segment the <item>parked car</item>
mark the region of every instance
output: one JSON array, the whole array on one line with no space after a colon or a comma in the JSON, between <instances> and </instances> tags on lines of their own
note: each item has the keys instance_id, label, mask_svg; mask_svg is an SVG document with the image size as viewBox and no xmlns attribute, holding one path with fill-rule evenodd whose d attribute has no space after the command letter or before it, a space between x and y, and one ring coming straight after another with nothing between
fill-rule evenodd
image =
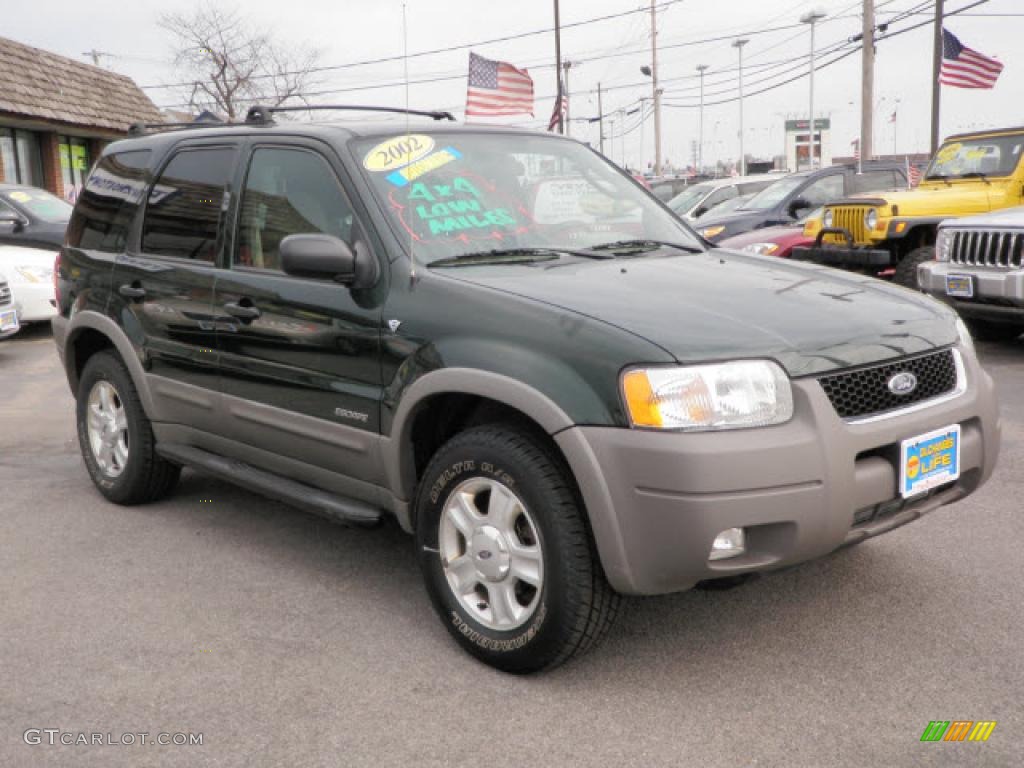
<instances>
[{"instance_id":1,"label":"parked car","mask_svg":"<svg viewBox=\"0 0 1024 768\"><path fill-rule=\"evenodd\" d=\"M766 227L722 240L718 243L719 247L740 250L761 255L770 255L782 258L789 258L795 247L812 245L821 226L822 207L808 212L794 224L789 226Z\"/></svg>"},{"instance_id":2,"label":"parked car","mask_svg":"<svg viewBox=\"0 0 1024 768\"><path fill-rule=\"evenodd\" d=\"M106 147L77 205L58 261L54 339L76 399L76 422L84 464L98 491L118 504L139 504L166 495L186 465L349 524L371 525L390 515L411 535L430 599L443 625L465 650L499 669L521 673L550 668L592 647L614 622L621 596L682 591L700 582L790 566L896 528L974 491L990 476L999 450L998 403L956 313L924 296L817 267L710 247L613 164L579 142L549 134L427 121L401 132L395 123L275 123L272 110L259 108L241 125L142 133Z\"/></svg>"},{"instance_id":3,"label":"parked car","mask_svg":"<svg viewBox=\"0 0 1024 768\"><path fill-rule=\"evenodd\" d=\"M858 173L857 165L839 165L791 174L778 179L753 197L744 207L729 214L718 216L713 211L699 221L698 232L708 240L715 242L759 228L792 224L805 213L826 203L855 192L889 189L898 186L907 186L904 166L894 163L874 162L864 164L863 173Z\"/></svg>"},{"instance_id":4,"label":"parked car","mask_svg":"<svg viewBox=\"0 0 1024 768\"><path fill-rule=\"evenodd\" d=\"M977 337L987 340L1009 340L1017 338L1024 330L1024 206L991 213L944 221L938 228L933 258L928 258L918 265L919 283L922 290L949 303L966 319L972 331Z\"/></svg>"},{"instance_id":5,"label":"parked car","mask_svg":"<svg viewBox=\"0 0 1024 768\"><path fill-rule=\"evenodd\" d=\"M679 194L690 185L691 181L687 176L661 176L659 177L648 177L647 180L652 193L665 203Z\"/></svg>"},{"instance_id":6,"label":"parked car","mask_svg":"<svg viewBox=\"0 0 1024 768\"><path fill-rule=\"evenodd\" d=\"M716 213L723 214L738 209L755 195L753 193L750 193L731 198L715 206Z\"/></svg>"},{"instance_id":7,"label":"parked car","mask_svg":"<svg viewBox=\"0 0 1024 768\"><path fill-rule=\"evenodd\" d=\"M918 188L830 200L824 215L824 227L837 230L825 238L826 247L799 256L819 263L875 274L882 269L892 269L895 282L911 288L918 287L918 265L933 258L936 233L939 223L948 218L981 213L1021 205L1024 197L1024 127L959 134L949 137L937 151Z\"/></svg>"},{"instance_id":8,"label":"parked car","mask_svg":"<svg viewBox=\"0 0 1024 768\"><path fill-rule=\"evenodd\" d=\"M0 340L4 339L18 332L20 328L17 311L13 303L12 295L7 280L1 272L0 274Z\"/></svg>"},{"instance_id":9,"label":"parked car","mask_svg":"<svg viewBox=\"0 0 1024 768\"><path fill-rule=\"evenodd\" d=\"M53 277L53 270L56 252L19 246L0 245L0 271L7 276L8 285L11 290L14 304L18 311L19 321L23 324L48 321L57 314Z\"/></svg>"},{"instance_id":10,"label":"parked car","mask_svg":"<svg viewBox=\"0 0 1024 768\"><path fill-rule=\"evenodd\" d=\"M55 250L62 244L67 224L72 211L72 206L45 190L30 186L0 183L0 244L11 244Z\"/></svg>"},{"instance_id":11,"label":"parked car","mask_svg":"<svg viewBox=\"0 0 1024 768\"><path fill-rule=\"evenodd\" d=\"M717 179L700 182L686 188L668 202L669 208L691 223L712 211L717 215L726 213L720 206L730 200L751 195L764 189L778 180L779 176L748 176Z\"/></svg>"}]
</instances>

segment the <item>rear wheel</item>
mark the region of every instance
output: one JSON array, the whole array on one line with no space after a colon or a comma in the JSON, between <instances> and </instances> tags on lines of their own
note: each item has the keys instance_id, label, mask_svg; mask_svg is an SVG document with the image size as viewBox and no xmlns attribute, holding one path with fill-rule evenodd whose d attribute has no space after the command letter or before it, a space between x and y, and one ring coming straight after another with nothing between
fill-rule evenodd
<instances>
[{"instance_id":1,"label":"rear wheel","mask_svg":"<svg viewBox=\"0 0 1024 768\"><path fill-rule=\"evenodd\" d=\"M934 260L935 256L934 246L923 246L915 249L906 254L897 265L895 269L894 282L905 287L920 291L920 286L917 274L917 268L919 264Z\"/></svg>"},{"instance_id":2,"label":"rear wheel","mask_svg":"<svg viewBox=\"0 0 1024 768\"><path fill-rule=\"evenodd\" d=\"M982 320L969 320L968 325L973 337L982 341L1005 342L1014 340L1024 332L1024 325L1012 323L1004 323Z\"/></svg>"},{"instance_id":3,"label":"rear wheel","mask_svg":"<svg viewBox=\"0 0 1024 768\"><path fill-rule=\"evenodd\" d=\"M95 485L106 498L116 503L128 505L153 501L169 493L180 477L180 467L157 456L151 425L145 414L132 380L122 361L111 352L99 352L89 359L81 375L77 396L77 428L80 447L86 467Z\"/></svg>"},{"instance_id":4,"label":"rear wheel","mask_svg":"<svg viewBox=\"0 0 1024 768\"><path fill-rule=\"evenodd\" d=\"M604 578L582 510L564 466L540 438L513 426L483 426L456 435L438 451L425 472L417 496L417 540L421 568L430 598L444 625L464 649L486 663L507 672L526 673L552 668L596 645L611 626L621 600Z\"/></svg>"}]
</instances>

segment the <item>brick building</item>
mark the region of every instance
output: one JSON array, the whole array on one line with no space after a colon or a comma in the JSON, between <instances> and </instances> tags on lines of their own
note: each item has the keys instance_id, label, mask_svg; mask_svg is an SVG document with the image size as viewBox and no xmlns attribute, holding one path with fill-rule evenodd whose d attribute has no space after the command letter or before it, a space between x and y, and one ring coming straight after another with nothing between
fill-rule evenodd
<instances>
[{"instance_id":1,"label":"brick building","mask_svg":"<svg viewBox=\"0 0 1024 768\"><path fill-rule=\"evenodd\" d=\"M61 197L72 198L81 186L92 163L107 142L125 136L130 123L138 122L162 122L161 113L134 82L125 76L0 37L0 182L21 183L42 187Z\"/></svg>"}]
</instances>

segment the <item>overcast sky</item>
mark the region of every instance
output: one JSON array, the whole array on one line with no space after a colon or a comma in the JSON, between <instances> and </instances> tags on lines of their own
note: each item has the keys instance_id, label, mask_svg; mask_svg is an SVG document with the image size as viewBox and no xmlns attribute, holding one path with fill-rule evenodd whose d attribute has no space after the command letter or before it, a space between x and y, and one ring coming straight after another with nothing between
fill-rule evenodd
<instances>
[{"instance_id":1,"label":"overcast sky","mask_svg":"<svg viewBox=\"0 0 1024 768\"><path fill-rule=\"evenodd\" d=\"M662 155L681 165L688 161L698 125L696 65L707 63L706 102L735 98L737 55L730 37L741 34L751 40L744 50L746 92L804 73L811 40L807 25L766 33L764 29L795 24L806 11L819 8L829 15L817 26L816 49L826 52L859 31L861 0L680 0L659 11L659 71L664 90ZM81 60L90 48L104 52L101 63L147 86L174 83L169 36L155 23L162 12L195 8L194 0L37 0L7 10L1 35ZM269 29L282 41L321 49L323 65L344 64L403 53L403 2L396 0L247 0L237 4L254 26ZM1024 124L1024 0L991 0L946 24L967 45L1006 64L995 90L979 92L943 87L942 135L975 127ZM638 68L650 61L650 13L635 13L562 31L562 59L585 61L571 71L572 116L597 116L597 82L604 88L604 111L634 108L652 89ZM876 152L907 152L928 150L931 70L931 24L879 43L875 72ZM553 27L552 0L406 0L409 53L435 49ZM746 151L765 157L783 153L783 120L808 116L808 79L745 98ZM860 61L858 52L816 74L816 115L832 117L834 155L850 154L850 141L859 133ZM513 121L545 127L555 91L553 34L545 33L505 42L473 46L474 52L528 68L535 79L536 117ZM458 78L411 86L410 103L419 107L463 108L468 48L410 60L410 80L450 76ZM648 118L640 131L638 112L618 121L605 124L606 152L620 159L623 143L627 162L635 166L653 159L653 120ZM733 102L705 107L705 161L737 156L739 104ZM402 62L351 67L321 74L317 91L393 83L403 78ZM563 25L644 7L638 0L560 0ZM404 104L403 89L393 86L318 96L319 101ZM895 23L892 29L930 20L933 5L915 0L876 0L878 22L921 6L925 12ZM157 106L180 105L182 96L172 89L146 88ZM597 144L597 127L573 122L573 134ZM963 7L974 0L946 0L947 10ZM691 45L694 41L723 36L730 39Z\"/></svg>"}]
</instances>

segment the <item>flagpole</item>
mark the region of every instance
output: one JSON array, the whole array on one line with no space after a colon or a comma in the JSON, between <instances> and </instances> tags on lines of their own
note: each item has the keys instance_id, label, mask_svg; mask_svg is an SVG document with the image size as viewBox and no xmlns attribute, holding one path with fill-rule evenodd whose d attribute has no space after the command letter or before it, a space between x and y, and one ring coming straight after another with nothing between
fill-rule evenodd
<instances>
[{"instance_id":1,"label":"flagpole","mask_svg":"<svg viewBox=\"0 0 1024 768\"><path fill-rule=\"evenodd\" d=\"M560 49L560 15L559 0L554 0L555 43L556 63L555 69L557 82L557 91L556 98L559 102L558 110L559 112L559 119L558 121L559 133L564 135L565 131L564 112L561 108L560 104L562 95L562 63Z\"/></svg>"},{"instance_id":2,"label":"flagpole","mask_svg":"<svg viewBox=\"0 0 1024 768\"><path fill-rule=\"evenodd\" d=\"M941 68L943 45L943 0L936 0L935 5L934 39L933 46L932 102L931 117L931 153L934 155L938 148L940 135L940 104L941 86L939 80Z\"/></svg>"}]
</instances>

